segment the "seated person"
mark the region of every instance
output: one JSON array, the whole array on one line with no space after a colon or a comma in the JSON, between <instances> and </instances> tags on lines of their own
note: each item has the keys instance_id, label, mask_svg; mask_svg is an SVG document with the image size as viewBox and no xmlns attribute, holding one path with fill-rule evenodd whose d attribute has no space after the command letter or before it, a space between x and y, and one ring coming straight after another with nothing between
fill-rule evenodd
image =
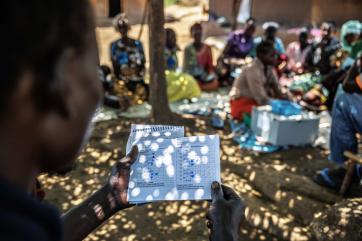
<instances>
[{"instance_id":1,"label":"seated person","mask_svg":"<svg viewBox=\"0 0 362 241\"><path fill-rule=\"evenodd\" d=\"M193 76L198 82L202 90L216 90L218 87L218 82L216 76L214 72L213 59L211 47L206 44L202 42L202 25L198 22L191 27L191 34L194 41L185 48L184 53L183 71Z\"/></svg>"},{"instance_id":2,"label":"seated person","mask_svg":"<svg viewBox=\"0 0 362 241\"><path fill-rule=\"evenodd\" d=\"M352 45L351 50L351 58L356 59L359 52L362 51L362 23L361 21L360 30L360 34L358 38L354 44Z\"/></svg>"},{"instance_id":3,"label":"seated person","mask_svg":"<svg viewBox=\"0 0 362 241\"><path fill-rule=\"evenodd\" d=\"M249 18L246 22L245 28L241 30L233 32L230 36L226 45L221 55L218 60L217 66L217 70L218 78L221 83L232 84L234 77L231 76L231 72L237 67L241 66L240 60L246 58L250 54L253 49L254 45L254 40L253 36L255 32L256 28L255 23L255 19Z\"/></svg>"},{"instance_id":4,"label":"seated person","mask_svg":"<svg viewBox=\"0 0 362 241\"><path fill-rule=\"evenodd\" d=\"M274 68L276 62L274 44L268 41L262 41L257 47L257 58L250 64L244 67L240 76L235 81L229 94L230 98L231 112L232 117L239 120L243 119L244 114L250 114L253 106L260 105L264 105L268 104L271 98L281 98L283 97L276 74Z\"/></svg>"},{"instance_id":5,"label":"seated person","mask_svg":"<svg viewBox=\"0 0 362 241\"><path fill-rule=\"evenodd\" d=\"M135 92L139 84L144 87L146 94L146 98L148 97L149 87L144 81L145 69L145 57L143 47L141 42L137 40L131 39L128 35L130 28L127 17L123 14L122 14L115 19L116 30L121 34L121 38L111 43L110 50L112 63L114 72L117 78L124 81L126 86L130 91Z\"/></svg>"},{"instance_id":6,"label":"seated person","mask_svg":"<svg viewBox=\"0 0 362 241\"><path fill-rule=\"evenodd\" d=\"M252 54L252 56L256 57L256 47L263 41L268 40L266 41L271 41L274 45L275 50L278 55L285 54L285 50L283 42L278 36L277 38L277 33L279 28L279 24L275 22L265 22L262 27L264 31L264 36L262 37L258 37L254 39L254 48Z\"/></svg>"},{"instance_id":7,"label":"seated person","mask_svg":"<svg viewBox=\"0 0 362 241\"><path fill-rule=\"evenodd\" d=\"M177 45L177 36L173 29L168 28L165 30L166 36L165 58L166 68L167 92L169 101L172 102L184 99L189 99L200 96L201 90L196 80L190 75L176 70L179 68L178 63L177 52L179 49Z\"/></svg>"},{"instance_id":8,"label":"seated person","mask_svg":"<svg viewBox=\"0 0 362 241\"><path fill-rule=\"evenodd\" d=\"M336 99L332 113L332 122L330 140L330 160L339 165L343 165L348 159L344 156L344 151L350 151L354 153L358 153L358 147L357 134L362 134L362 58L357 60L348 73L343 84L343 89L345 92L338 96ZM325 169L321 171L314 177L314 181L319 184L336 190L338 191L342 184L346 171L345 167L334 169ZM362 167L358 164L352 180L357 181L361 180L362 174Z\"/></svg>"},{"instance_id":9,"label":"seated person","mask_svg":"<svg viewBox=\"0 0 362 241\"><path fill-rule=\"evenodd\" d=\"M134 147L126 157L118 160L110 172L108 181L86 200L71 209L62 217L56 208L31 196L31 192L34 188L34 180L39 173L50 174L65 174L73 168L79 153L86 143L93 116L101 100L101 86L97 73L98 57L93 12L89 0L64 0L60 1L48 0L28 1L25 13L20 15L18 10L25 6L23 0L2 1L2 9L7 15L3 20L5 32L24 33L23 37L9 42L0 44L1 52L7 56L12 56L11 60L3 57L0 61L1 74L0 103L0 142L2 147L0 154L0 240L17 241L43 241L82 240L89 234L117 212L133 206L127 202L127 192L131 165L138 157L138 148ZM216 241L227 240L238 240L241 223L244 217L244 207L240 198L232 189L213 182L211 208L208 214L208 226L211 231L210 240Z\"/></svg>"},{"instance_id":10,"label":"seated person","mask_svg":"<svg viewBox=\"0 0 362 241\"><path fill-rule=\"evenodd\" d=\"M306 68L310 71L319 71L323 75L329 74L332 70L336 68L332 62L332 58L340 47L340 44L338 40L332 36L333 31L334 27L331 23L325 22L321 25L321 29L322 35L321 40L318 41L312 44L312 49L307 57L306 64Z\"/></svg>"},{"instance_id":11,"label":"seated person","mask_svg":"<svg viewBox=\"0 0 362 241\"><path fill-rule=\"evenodd\" d=\"M165 31L166 40L165 45L166 45L165 49L165 53L166 69L167 70L175 71L179 67L178 56L177 58L177 53L180 49L177 44L177 38L176 34L174 30L170 28L166 28Z\"/></svg>"},{"instance_id":12,"label":"seated person","mask_svg":"<svg viewBox=\"0 0 362 241\"><path fill-rule=\"evenodd\" d=\"M288 57L288 70L294 72L298 74L302 74L304 71L304 66L306 58L308 54L311 49L311 44L309 41L308 36L309 34L307 29L303 28L300 32L298 41L293 42L288 45L287 49L286 54Z\"/></svg>"},{"instance_id":13,"label":"seated person","mask_svg":"<svg viewBox=\"0 0 362 241\"><path fill-rule=\"evenodd\" d=\"M356 42L361 33L361 23L357 20L350 20L342 25L341 32L341 38L340 36L341 41L342 49L348 53L349 54L351 54L352 48L352 47Z\"/></svg>"}]
</instances>

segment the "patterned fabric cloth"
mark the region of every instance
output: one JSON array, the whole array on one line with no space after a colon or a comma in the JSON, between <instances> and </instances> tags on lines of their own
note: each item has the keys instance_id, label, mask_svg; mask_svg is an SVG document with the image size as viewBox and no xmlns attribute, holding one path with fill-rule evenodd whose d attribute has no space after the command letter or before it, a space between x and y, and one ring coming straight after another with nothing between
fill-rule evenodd
<instances>
[{"instance_id":1,"label":"patterned fabric cloth","mask_svg":"<svg viewBox=\"0 0 362 241\"><path fill-rule=\"evenodd\" d=\"M240 31L236 31L231 34L228 40L227 46L229 46L228 52L224 53L226 57L239 58L244 58L250 54L253 49L254 45L254 41L253 37L247 38L246 37L243 30L238 30Z\"/></svg>"},{"instance_id":2,"label":"patterned fabric cloth","mask_svg":"<svg viewBox=\"0 0 362 241\"><path fill-rule=\"evenodd\" d=\"M199 81L204 83L212 81L214 78L209 81L210 74L212 74L214 70L212 52L211 47L205 44L201 48L198 52L192 42L185 48L184 52L184 56L183 71L191 75Z\"/></svg>"},{"instance_id":3,"label":"patterned fabric cloth","mask_svg":"<svg viewBox=\"0 0 362 241\"><path fill-rule=\"evenodd\" d=\"M111 44L111 58L113 66L114 71L116 75L120 79L125 80L125 82L144 82L145 64L145 57L143 47L141 42L137 40L129 39L126 45L123 40L119 39Z\"/></svg>"},{"instance_id":4,"label":"patterned fabric cloth","mask_svg":"<svg viewBox=\"0 0 362 241\"><path fill-rule=\"evenodd\" d=\"M362 133L362 95L356 93L352 94L344 93L337 97L332 114L332 124L331 129L330 150L331 152L330 156L330 160L338 164L342 164L348 159L342 154L347 150L352 152L357 153L358 147L356 136L357 133Z\"/></svg>"},{"instance_id":5,"label":"patterned fabric cloth","mask_svg":"<svg viewBox=\"0 0 362 241\"><path fill-rule=\"evenodd\" d=\"M277 77L273 67L271 66L264 66L262 62L258 59L255 59L252 63L244 67L240 76L235 80L232 88L229 94L232 99L236 99L240 97L245 97L256 101L260 105L264 105L268 103L271 98L280 98L282 95Z\"/></svg>"}]
</instances>

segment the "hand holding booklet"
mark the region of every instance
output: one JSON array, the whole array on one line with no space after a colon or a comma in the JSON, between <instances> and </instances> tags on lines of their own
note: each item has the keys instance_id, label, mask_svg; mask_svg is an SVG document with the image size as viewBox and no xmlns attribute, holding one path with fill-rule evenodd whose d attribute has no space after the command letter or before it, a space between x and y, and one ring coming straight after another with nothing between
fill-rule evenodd
<instances>
[{"instance_id":1,"label":"hand holding booklet","mask_svg":"<svg viewBox=\"0 0 362 241\"><path fill-rule=\"evenodd\" d=\"M139 149L139 155L137 161L132 165L127 196L129 202L134 204L157 201L172 200L207 200L211 199L211 184L214 180L220 182L220 163L219 148L220 144L218 135L184 137L184 128L179 126L132 125L130 136L127 145L127 152L130 151L133 145L137 145Z\"/></svg>"}]
</instances>

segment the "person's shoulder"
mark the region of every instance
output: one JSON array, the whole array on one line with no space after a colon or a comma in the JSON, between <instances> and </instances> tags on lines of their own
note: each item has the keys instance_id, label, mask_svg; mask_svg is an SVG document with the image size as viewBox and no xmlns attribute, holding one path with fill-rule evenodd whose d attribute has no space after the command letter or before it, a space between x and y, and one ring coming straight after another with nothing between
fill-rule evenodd
<instances>
[{"instance_id":1,"label":"person's shoulder","mask_svg":"<svg viewBox=\"0 0 362 241\"><path fill-rule=\"evenodd\" d=\"M193 43L190 43L185 46L184 51L189 51L194 48Z\"/></svg>"},{"instance_id":2,"label":"person's shoulder","mask_svg":"<svg viewBox=\"0 0 362 241\"><path fill-rule=\"evenodd\" d=\"M117 39L111 42L111 45L116 45L120 40L121 42L121 38Z\"/></svg>"}]
</instances>

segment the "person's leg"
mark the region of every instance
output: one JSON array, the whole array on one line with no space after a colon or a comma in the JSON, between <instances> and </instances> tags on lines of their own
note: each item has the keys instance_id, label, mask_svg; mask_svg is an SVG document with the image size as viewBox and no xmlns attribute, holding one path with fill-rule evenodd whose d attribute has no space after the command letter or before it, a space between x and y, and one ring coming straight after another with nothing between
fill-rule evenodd
<instances>
[{"instance_id":1,"label":"person's leg","mask_svg":"<svg viewBox=\"0 0 362 241\"><path fill-rule=\"evenodd\" d=\"M335 169L326 169L322 170L314 177L314 181L320 185L326 186L334 189L338 191L342 183L347 170L342 165L347 159L344 155L345 151L357 152L358 145L356 135L358 133L362 133L362 96L355 94L342 94L336 99L332 114L332 122L330 144L330 160L335 163L342 166ZM353 180L357 181L361 179L361 168L358 164L354 175Z\"/></svg>"},{"instance_id":2,"label":"person's leg","mask_svg":"<svg viewBox=\"0 0 362 241\"><path fill-rule=\"evenodd\" d=\"M346 151L350 151L356 153L358 145L356 137L356 133L362 133L362 96L355 94L341 94L336 100L332 114L332 122L330 144L330 160L338 164L342 164L347 160L343 153Z\"/></svg>"}]
</instances>

